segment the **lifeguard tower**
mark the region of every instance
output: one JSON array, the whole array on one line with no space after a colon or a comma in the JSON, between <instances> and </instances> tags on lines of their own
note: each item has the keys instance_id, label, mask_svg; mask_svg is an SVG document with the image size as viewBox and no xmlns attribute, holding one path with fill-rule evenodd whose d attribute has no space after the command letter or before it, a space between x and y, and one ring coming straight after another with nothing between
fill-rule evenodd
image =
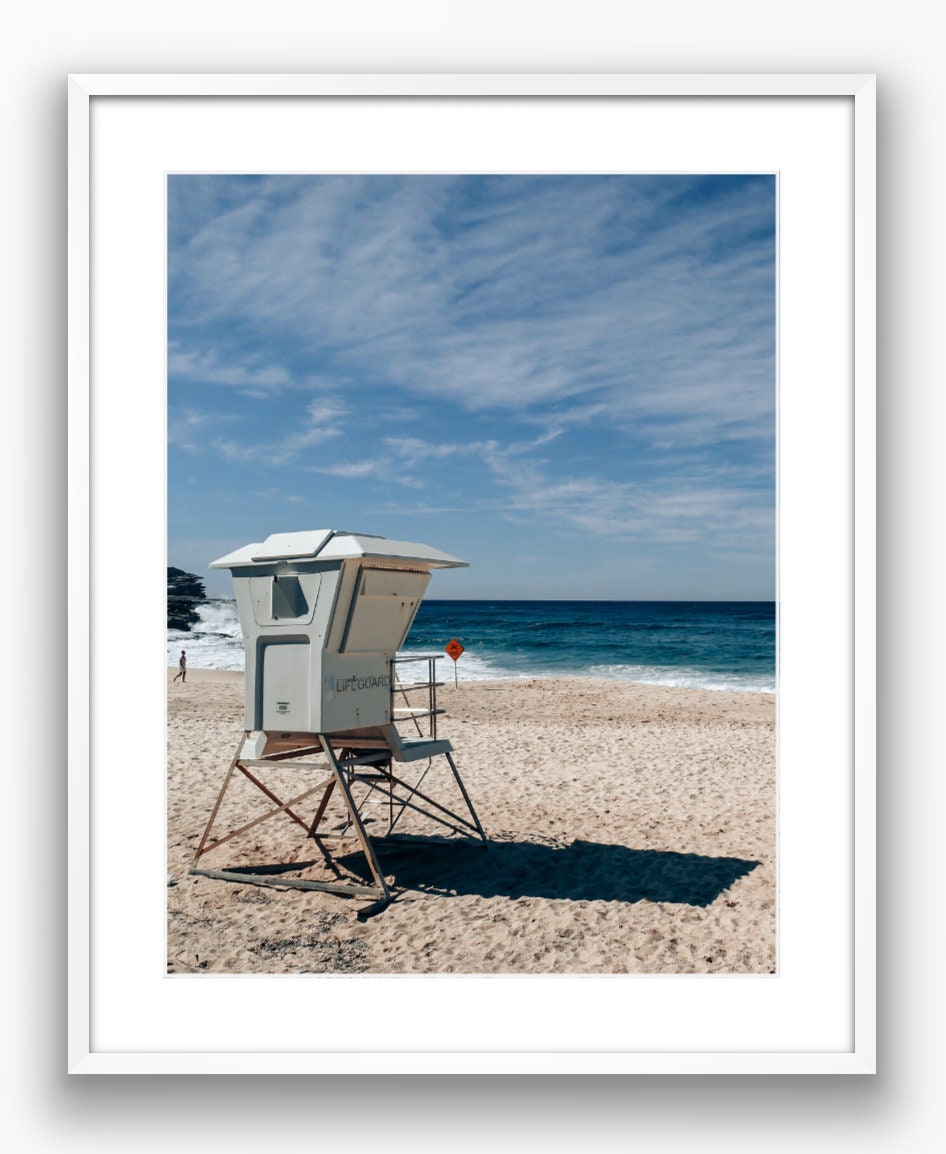
<instances>
[{"instance_id":1,"label":"lifeguard tower","mask_svg":"<svg viewBox=\"0 0 946 1154\"><path fill-rule=\"evenodd\" d=\"M393 832L405 813L429 819L455 836L487 840L452 756L452 743L437 736L436 655L398 657L434 569L464 567L467 563L426 545L334 529L275 534L214 561L210 567L231 569L245 649L244 730L198 846L189 872L216 879L328 891L389 902L391 896L372 841L380 825L383 841L394 844ZM302 844L288 860L256 866L244 864L217 869L197 868L207 854L280 814L306 831ZM229 788L238 774L275 805L225 835L209 840ZM364 854L374 884L343 868L344 850L354 841ZM426 781L444 764L451 771L447 784L458 799L447 804ZM397 666L408 661L426 663L426 681L398 677ZM274 790L296 782L306 788L284 802ZM314 816L304 816L302 803L315 801ZM276 769L282 786L263 779ZM314 861L305 861L307 846L318 850ZM323 875L317 878L300 876L315 867ZM409 840L397 833L396 845Z\"/></svg>"}]
</instances>

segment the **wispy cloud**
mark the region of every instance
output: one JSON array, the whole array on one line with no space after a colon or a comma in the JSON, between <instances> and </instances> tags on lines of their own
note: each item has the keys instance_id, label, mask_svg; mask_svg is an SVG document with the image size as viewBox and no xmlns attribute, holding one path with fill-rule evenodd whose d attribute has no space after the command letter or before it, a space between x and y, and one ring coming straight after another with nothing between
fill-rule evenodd
<instances>
[{"instance_id":1,"label":"wispy cloud","mask_svg":"<svg viewBox=\"0 0 946 1154\"><path fill-rule=\"evenodd\" d=\"M534 453L553 438L544 437L505 444L494 441L434 445L415 438L388 441L397 457L413 464L426 458L437 459L474 455L483 463L504 494L500 498L469 495L466 512L491 510L508 519L528 518L544 522L558 532L573 533L577 531L605 539L672 543L708 539L714 552L735 548L751 548L761 539L764 548L771 548L772 519L769 493L751 467L734 479L728 466L690 464L686 471L654 476L646 482L616 481L592 472L563 476L560 465ZM416 512L446 511L446 507L416 505Z\"/></svg>"},{"instance_id":2,"label":"wispy cloud","mask_svg":"<svg viewBox=\"0 0 946 1154\"><path fill-rule=\"evenodd\" d=\"M206 222L190 239L173 287L178 311L209 325L223 318L238 320L313 356L325 370L368 382L393 382L408 394L445 398L468 409L533 413L536 407L607 406L613 421L640 422L691 440L716 434L723 420L730 436L755 436L771 420L773 359L771 185L725 186L687 212L667 213L680 187L658 178L629 186L622 178L483 181L443 178L336 178L300 183L279 197L261 183L256 194ZM272 366L258 370L273 383L288 383L284 372Z\"/></svg>"},{"instance_id":3,"label":"wispy cloud","mask_svg":"<svg viewBox=\"0 0 946 1154\"><path fill-rule=\"evenodd\" d=\"M306 450L324 443L341 435L343 431L343 420L349 411L339 403L321 397L307 406L302 420L286 435L277 440L254 442L242 442L235 439L217 438L212 442L212 447L227 460L246 463L255 462L274 467L285 465L294 461Z\"/></svg>"},{"instance_id":4,"label":"wispy cloud","mask_svg":"<svg viewBox=\"0 0 946 1154\"><path fill-rule=\"evenodd\" d=\"M192 453L199 452L206 447L206 438L208 433L224 424L232 423L236 418L233 414L214 412L203 412L189 407L181 409L173 409L168 412L167 433L168 445Z\"/></svg>"},{"instance_id":5,"label":"wispy cloud","mask_svg":"<svg viewBox=\"0 0 946 1154\"><path fill-rule=\"evenodd\" d=\"M292 378L282 366L262 362L259 357L222 358L216 349L204 347L185 349L179 340L168 345L168 376L183 382L220 385L255 391L262 395L268 395L271 390L284 388L292 384Z\"/></svg>"}]
</instances>

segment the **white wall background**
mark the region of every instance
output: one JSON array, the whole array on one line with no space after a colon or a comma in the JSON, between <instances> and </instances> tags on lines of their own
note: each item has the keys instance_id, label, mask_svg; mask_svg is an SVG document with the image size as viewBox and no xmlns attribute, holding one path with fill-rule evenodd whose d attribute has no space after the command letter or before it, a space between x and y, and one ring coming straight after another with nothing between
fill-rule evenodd
<instances>
[{"instance_id":1,"label":"white wall background","mask_svg":"<svg viewBox=\"0 0 946 1154\"><path fill-rule=\"evenodd\" d=\"M942 1140L937 1097L942 1088L943 956L942 754L936 739L944 685L942 669L943 433L944 202L942 45L933 4L914 0L798 0L790 5L686 0L647 9L608 0L463 3L365 0L348 6L279 0L262 5L236 0L169 0L150 8L102 0L75 4L39 0L5 21L0 76L4 155L1 302L4 334L6 593L5 678L15 692L6 713L2 990L9 1020L2 1057L8 1136L15 1150L160 1149L170 1145L241 1151L279 1144L369 1144L391 1149L522 1147L739 1151L935 1149ZM65 1072L65 667L59 644L65 632L65 273L66 74L70 72L292 72L874 72L878 74L879 196L879 703L880 1074L875 1078L404 1079L332 1080L231 1078L66 1078Z\"/></svg>"}]
</instances>

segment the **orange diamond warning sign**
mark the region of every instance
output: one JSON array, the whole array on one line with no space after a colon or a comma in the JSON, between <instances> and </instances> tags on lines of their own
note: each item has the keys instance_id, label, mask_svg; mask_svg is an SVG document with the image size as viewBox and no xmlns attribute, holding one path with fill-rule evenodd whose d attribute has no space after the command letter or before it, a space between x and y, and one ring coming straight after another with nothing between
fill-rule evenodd
<instances>
[{"instance_id":1,"label":"orange diamond warning sign","mask_svg":"<svg viewBox=\"0 0 946 1154\"><path fill-rule=\"evenodd\" d=\"M455 662L464 651L463 645L456 639L452 638L446 646L445 651Z\"/></svg>"}]
</instances>

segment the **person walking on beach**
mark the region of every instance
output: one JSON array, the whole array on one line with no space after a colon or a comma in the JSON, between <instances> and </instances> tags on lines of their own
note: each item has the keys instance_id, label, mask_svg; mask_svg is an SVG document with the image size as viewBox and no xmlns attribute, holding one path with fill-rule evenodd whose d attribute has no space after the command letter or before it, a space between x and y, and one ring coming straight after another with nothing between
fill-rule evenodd
<instances>
[{"instance_id":1,"label":"person walking on beach","mask_svg":"<svg viewBox=\"0 0 946 1154\"><path fill-rule=\"evenodd\" d=\"M182 679L182 684L186 682L186 654L184 650L182 650L179 660L179 673L174 677L173 682L177 682L178 678Z\"/></svg>"}]
</instances>

